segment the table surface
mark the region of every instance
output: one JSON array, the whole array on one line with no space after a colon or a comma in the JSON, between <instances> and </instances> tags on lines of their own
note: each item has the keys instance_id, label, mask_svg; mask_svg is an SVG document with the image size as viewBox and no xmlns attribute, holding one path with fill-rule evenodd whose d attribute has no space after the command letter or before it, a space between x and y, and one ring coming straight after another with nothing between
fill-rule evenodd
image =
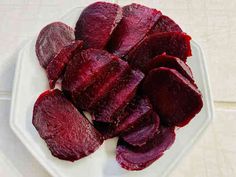
<instances>
[{"instance_id":1,"label":"table surface","mask_svg":"<svg viewBox=\"0 0 236 177\"><path fill-rule=\"evenodd\" d=\"M201 45L205 53L208 67L216 112L213 121L200 139L170 175L170 177L236 177L236 128L236 88L236 60L235 56L236 46L236 0L168 0L110 0L110 2L115 2L123 5L135 2L157 8L174 19L195 40ZM0 19L1 23L0 28L0 96L0 177L28 177L34 175L34 177L48 177L50 176L32 156L14 134L9 127L9 116L12 86L16 60L18 51L25 43L28 39L38 33L41 28L47 24L53 21L74 7L83 7L93 2L93 0L0 0Z\"/></svg>"}]
</instances>

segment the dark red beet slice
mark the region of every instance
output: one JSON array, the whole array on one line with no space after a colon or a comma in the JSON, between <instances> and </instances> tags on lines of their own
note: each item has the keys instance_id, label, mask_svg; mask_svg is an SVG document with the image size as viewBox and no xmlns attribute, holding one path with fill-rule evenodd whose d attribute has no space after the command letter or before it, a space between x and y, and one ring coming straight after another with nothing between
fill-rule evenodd
<instances>
[{"instance_id":1,"label":"dark red beet slice","mask_svg":"<svg viewBox=\"0 0 236 177\"><path fill-rule=\"evenodd\" d=\"M160 119L158 115L154 112L150 115L145 119L144 118L143 124L142 124L137 127L132 131L122 136L123 140L131 145L136 146L142 146L147 143L146 142L154 137L154 136L158 131L159 126L160 122Z\"/></svg>"},{"instance_id":2,"label":"dark red beet slice","mask_svg":"<svg viewBox=\"0 0 236 177\"><path fill-rule=\"evenodd\" d=\"M177 126L181 127L187 124L201 109L203 105L202 97L200 92L197 88L178 72L176 70L162 67L155 69L151 70L144 81L143 85L143 89L144 93L148 96L153 106L153 108L159 115L162 121L165 125L172 126Z\"/></svg>"},{"instance_id":3,"label":"dark red beet slice","mask_svg":"<svg viewBox=\"0 0 236 177\"><path fill-rule=\"evenodd\" d=\"M121 166L122 167L128 170L141 170L147 167L152 164L155 160L159 159L170 146L174 143L175 139L175 135L174 128L170 128L160 127L160 132L154 136L154 138L150 140L144 145L140 147L135 147L130 145L119 139L116 151L116 158L118 162Z\"/></svg>"},{"instance_id":4,"label":"dark red beet slice","mask_svg":"<svg viewBox=\"0 0 236 177\"><path fill-rule=\"evenodd\" d=\"M128 63L116 57L114 58L113 59L114 63L112 67L110 67L108 72L105 73L102 77L98 79L90 86L82 92L81 93L78 97L76 104L78 107L84 110L88 110L92 107L99 101L109 93L114 86L125 73L129 71L129 67Z\"/></svg>"},{"instance_id":5,"label":"dark red beet slice","mask_svg":"<svg viewBox=\"0 0 236 177\"><path fill-rule=\"evenodd\" d=\"M63 47L69 45L75 38L73 29L65 24L60 22L54 22L44 27L39 34L38 38L37 39L35 49L37 57L41 66L46 69L46 68L50 62L54 57L56 55L60 52Z\"/></svg>"},{"instance_id":6,"label":"dark red beet slice","mask_svg":"<svg viewBox=\"0 0 236 177\"><path fill-rule=\"evenodd\" d=\"M80 50L82 47L83 42L79 40L74 42L73 42L70 44L62 48L62 49L51 61L48 65L46 69L47 74L49 81L50 88L54 88L55 84L55 83L63 73L69 61L78 50Z\"/></svg>"},{"instance_id":7,"label":"dark red beet slice","mask_svg":"<svg viewBox=\"0 0 236 177\"><path fill-rule=\"evenodd\" d=\"M97 2L95 3L90 5L86 8L84 9L79 18L76 24L75 33L76 39L83 40L84 42L84 47L87 48L94 48L103 49L106 45L114 28L115 28L120 21L122 17L122 10L117 4L113 4L105 2Z\"/></svg>"},{"instance_id":8,"label":"dark red beet slice","mask_svg":"<svg viewBox=\"0 0 236 177\"><path fill-rule=\"evenodd\" d=\"M158 33L165 32L182 32L182 30L179 26L179 25L174 22L174 20L173 20L167 16L163 15L158 19L158 20L154 27L153 28L150 32L151 35L151 33L160 32Z\"/></svg>"},{"instance_id":9,"label":"dark red beet slice","mask_svg":"<svg viewBox=\"0 0 236 177\"><path fill-rule=\"evenodd\" d=\"M64 91L71 97L74 102L76 102L78 95L89 86L94 82L101 76L105 74L113 64L113 59L116 58L116 57L109 53L105 51L98 49L87 49L76 55L74 57L68 65L65 72L63 82L62 80L62 85L63 91Z\"/></svg>"},{"instance_id":10,"label":"dark red beet slice","mask_svg":"<svg viewBox=\"0 0 236 177\"><path fill-rule=\"evenodd\" d=\"M191 54L191 50L190 43L191 37L184 33L172 32L167 32L165 33L155 33L151 35L130 53L127 60L133 67L143 70L146 64L155 56L163 54L165 51L167 55L169 55L174 56L179 58L184 61L186 61L187 57L192 55Z\"/></svg>"},{"instance_id":11,"label":"dark red beet slice","mask_svg":"<svg viewBox=\"0 0 236 177\"><path fill-rule=\"evenodd\" d=\"M115 130L114 132L116 125L113 123L109 123L101 122L93 121L94 126L103 136L103 138L104 140L115 137L116 135Z\"/></svg>"},{"instance_id":12,"label":"dark red beet slice","mask_svg":"<svg viewBox=\"0 0 236 177\"><path fill-rule=\"evenodd\" d=\"M138 4L132 3L134 4L128 5L123 7L123 18L114 31L110 40L107 47L110 52L115 54L120 57L124 56L137 44L144 38L157 21L161 15L161 12L155 9L152 9Z\"/></svg>"},{"instance_id":13,"label":"dark red beet slice","mask_svg":"<svg viewBox=\"0 0 236 177\"><path fill-rule=\"evenodd\" d=\"M32 121L39 134L45 141L52 154L60 159L71 161L77 160L94 152L103 142L102 136L100 134L90 123L87 119L83 117L71 103L63 96L62 92L56 89L56 90L47 91L40 95L36 102L35 102Z\"/></svg>"},{"instance_id":14,"label":"dark red beet slice","mask_svg":"<svg viewBox=\"0 0 236 177\"><path fill-rule=\"evenodd\" d=\"M178 58L173 56L165 55L167 54L161 54L163 55L159 55L150 60L150 62L148 62L146 67L145 69L145 73L148 73L148 71L152 70L152 69L161 67L165 67L177 70L177 71L185 77L192 83L194 83L194 81L191 69L190 68L187 64Z\"/></svg>"},{"instance_id":15,"label":"dark red beet slice","mask_svg":"<svg viewBox=\"0 0 236 177\"><path fill-rule=\"evenodd\" d=\"M103 122L114 122L114 118L119 111L134 97L136 90L139 84L142 80L144 76L143 72L133 70L131 72L124 77L120 79L120 80L110 93L95 105L95 107L91 109L93 117L93 120Z\"/></svg>"}]
</instances>

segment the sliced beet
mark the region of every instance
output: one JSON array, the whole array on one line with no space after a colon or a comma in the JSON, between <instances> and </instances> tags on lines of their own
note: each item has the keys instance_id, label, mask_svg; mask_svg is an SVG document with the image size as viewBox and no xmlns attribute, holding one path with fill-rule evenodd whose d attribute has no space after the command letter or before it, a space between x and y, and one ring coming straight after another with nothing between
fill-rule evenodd
<instances>
[{"instance_id":1,"label":"sliced beet","mask_svg":"<svg viewBox=\"0 0 236 177\"><path fill-rule=\"evenodd\" d=\"M175 132L173 127L166 128L166 127L161 126L160 128L160 132L159 132L150 140L144 145L140 147L135 147L128 144L121 139L119 139L118 144L116 150L116 159L121 166L122 167L128 170L141 170L147 167L152 164L155 160L159 159L170 146L174 143L175 139Z\"/></svg>"},{"instance_id":2,"label":"sliced beet","mask_svg":"<svg viewBox=\"0 0 236 177\"><path fill-rule=\"evenodd\" d=\"M85 41L84 42L84 47L87 48L94 48L103 49L106 45L114 28L115 28L121 19L122 17L122 8L121 8L116 4L109 3L105 2L97 2L90 5L84 9L79 18L76 24L75 31L75 33L76 39Z\"/></svg>"},{"instance_id":3,"label":"sliced beet","mask_svg":"<svg viewBox=\"0 0 236 177\"><path fill-rule=\"evenodd\" d=\"M192 83L194 83L193 75L191 70L189 66L184 62L178 58L173 56L165 55L167 54L161 54L163 55L159 55L150 60L150 62L148 62L145 68L145 73L149 73L147 72L150 71L155 68L164 67L165 67L177 70L177 71L185 77Z\"/></svg>"},{"instance_id":4,"label":"sliced beet","mask_svg":"<svg viewBox=\"0 0 236 177\"><path fill-rule=\"evenodd\" d=\"M162 15L158 20L157 22L150 32L151 35L151 33L160 32L158 33L165 32L182 32L182 30L179 25L175 23L176 22L169 17L164 15Z\"/></svg>"},{"instance_id":5,"label":"sliced beet","mask_svg":"<svg viewBox=\"0 0 236 177\"><path fill-rule=\"evenodd\" d=\"M36 54L38 58L39 62L42 67L46 69L48 65L54 57L56 55L60 52L62 48L70 44L75 38L74 34L74 30L72 28L61 22L54 22L44 27L40 32L37 39L35 47Z\"/></svg>"},{"instance_id":6,"label":"sliced beet","mask_svg":"<svg viewBox=\"0 0 236 177\"><path fill-rule=\"evenodd\" d=\"M144 81L143 86L143 91L149 98L153 106L153 108L159 115L163 123L168 126L177 126L181 127L187 124L201 109L203 105L202 97L200 92L197 88L178 72L176 70L162 67L155 69L151 70Z\"/></svg>"},{"instance_id":7,"label":"sliced beet","mask_svg":"<svg viewBox=\"0 0 236 177\"><path fill-rule=\"evenodd\" d=\"M146 39L137 47L129 54L127 59L130 64L134 67L143 70L146 64L155 56L163 54L164 52L168 55L174 56L179 58L185 62L188 56L191 56L191 50L190 43L191 37L184 33L174 32L167 32L165 33L155 33L151 35Z\"/></svg>"},{"instance_id":8,"label":"sliced beet","mask_svg":"<svg viewBox=\"0 0 236 177\"><path fill-rule=\"evenodd\" d=\"M78 50L80 50L82 47L83 42L79 40L74 42L62 48L60 52L54 57L48 65L46 69L47 74L49 82L50 88L54 88L55 84L55 83L63 73L69 61Z\"/></svg>"},{"instance_id":9,"label":"sliced beet","mask_svg":"<svg viewBox=\"0 0 236 177\"><path fill-rule=\"evenodd\" d=\"M113 123L109 123L103 122L93 121L94 126L102 135L104 140L112 138L116 136L115 129L116 125Z\"/></svg>"},{"instance_id":10,"label":"sliced beet","mask_svg":"<svg viewBox=\"0 0 236 177\"><path fill-rule=\"evenodd\" d=\"M123 7L123 17L122 19L114 31L110 40L107 47L109 52L113 53L118 56L121 57L125 56L130 50L144 38L157 21L161 15L161 12L155 9L153 9L137 4L134 3Z\"/></svg>"},{"instance_id":11,"label":"sliced beet","mask_svg":"<svg viewBox=\"0 0 236 177\"><path fill-rule=\"evenodd\" d=\"M119 111L127 104L128 104L135 94L138 86L144 77L143 73L139 71L131 70L130 73L120 79L120 81L116 84L108 95L98 102L96 104L91 110L93 117L94 121L106 122L110 122L110 123L115 121L114 118Z\"/></svg>"},{"instance_id":12,"label":"sliced beet","mask_svg":"<svg viewBox=\"0 0 236 177\"><path fill-rule=\"evenodd\" d=\"M97 49L87 49L75 55L73 59L69 63L67 67L64 75L64 79L62 81L62 88L71 98L74 102L76 102L78 95L89 86L108 71L113 64L113 59L116 57L103 50Z\"/></svg>"},{"instance_id":13,"label":"sliced beet","mask_svg":"<svg viewBox=\"0 0 236 177\"><path fill-rule=\"evenodd\" d=\"M154 112L150 115L145 117L147 118L145 120L144 118L143 124L138 125L140 126L135 127L133 131L129 132L126 134L122 136L123 140L131 145L136 146L143 146L149 140L153 138L155 134L159 131L158 128L159 128L160 120L159 116Z\"/></svg>"},{"instance_id":14,"label":"sliced beet","mask_svg":"<svg viewBox=\"0 0 236 177\"><path fill-rule=\"evenodd\" d=\"M41 94L35 103L33 113L33 119L32 121L39 134L45 141L49 149L54 156L60 159L71 161L77 160L94 152L103 142L102 136L90 123L87 119L80 114L77 110L64 96L60 90L55 90L47 91Z\"/></svg>"}]
</instances>

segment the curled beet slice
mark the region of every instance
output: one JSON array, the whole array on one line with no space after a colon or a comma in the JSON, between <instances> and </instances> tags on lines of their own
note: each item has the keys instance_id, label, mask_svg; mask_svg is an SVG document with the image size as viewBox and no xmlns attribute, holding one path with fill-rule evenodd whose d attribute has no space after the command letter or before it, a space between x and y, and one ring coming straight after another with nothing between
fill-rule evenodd
<instances>
[{"instance_id":1,"label":"curled beet slice","mask_svg":"<svg viewBox=\"0 0 236 177\"><path fill-rule=\"evenodd\" d=\"M154 136L158 131L159 126L160 122L160 119L158 115L154 112L150 115L151 116L146 117L142 123L144 123L136 127L130 132L122 136L123 140L131 145L136 146L141 146L145 144L146 144L146 142L154 137Z\"/></svg>"},{"instance_id":2,"label":"curled beet slice","mask_svg":"<svg viewBox=\"0 0 236 177\"><path fill-rule=\"evenodd\" d=\"M161 54L163 55L159 55L150 60L150 62L148 62L146 67L145 68L145 73L149 73L147 72L150 71L155 68L164 67L165 67L177 70L177 71L185 77L192 83L194 83L192 72L189 66L184 62L178 58L173 56L165 55L167 54Z\"/></svg>"},{"instance_id":3,"label":"curled beet slice","mask_svg":"<svg viewBox=\"0 0 236 177\"><path fill-rule=\"evenodd\" d=\"M179 25L175 23L176 22L169 17L164 15L162 15L158 20L157 22L150 32L151 35L151 33L160 32L158 33L165 32L182 32L182 30L179 26Z\"/></svg>"},{"instance_id":4,"label":"curled beet slice","mask_svg":"<svg viewBox=\"0 0 236 177\"><path fill-rule=\"evenodd\" d=\"M109 3L105 2L97 2L90 5L84 9L79 18L76 24L75 31L75 33L76 39L85 41L84 42L84 47L87 48L94 48L103 49L106 45L114 28L115 28L121 19L122 17L122 8L121 8L116 4Z\"/></svg>"},{"instance_id":5,"label":"curled beet slice","mask_svg":"<svg viewBox=\"0 0 236 177\"><path fill-rule=\"evenodd\" d=\"M170 127L168 128L161 126L159 132L150 140L144 145L140 147L135 147L128 144L121 139L119 139L118 144L116 150L116 159L121 166L122 167L128 170L141 170L147 167L152 164L155 160L159 159L168 148L173 144L175 139L175 135L174 128Z\"/></svg>"},{"instance_id":6,"label":"curled beet slice","mask_svg":"<svg viewBox=\"0 0 236 177\"><path fill-rule=\"evenodd\" d=\"M191 37L184 33L174 32L168 32L164 33L154 33L144 40L140 45L130 52L127 59L130 64L134 67L143 70L146 64L155 56L163 54L164 52L168 55L174 56L179 58L184 61L186 61L187 57L192 55L191 54L191 50L190 43Z\"/></svg>"},{"instance_id":7,"label":"curled beet slice","mask_svg":"<svg viewBox=\"0 0 236 177\"><path fill-rule=\"evenodd\" d=\"M44 27L40 32L37 39L35 47L36 54L38 58L39 62L42 67L46 69L48 65L55 56L56 55L60 52L62 48L70 44L75 38L73 29L65 24L60 22L54 22Z\"/></svg>"},{"instance_id":8,"label":"curled beet slice","mask_svg":"<svg viewBox=\"0 0 236 177\"><path fill-rule=\"evenodd\" d=\"M160 68L154 69L149 72L143 84L143 89L144 93L148 96L153 106L153 108L159 115L163 123L168 126L177 126L181 127L187 124L201 109L203 105L202 97L200 92L197 88L178 72L176 70L162 67Z\"/></svg>"},{"instance_id":9,"label":"curled beet slice","mask_svg":"<svg viewBox=\"0 0 236 177\"><path fill-rule=\"evenodd\" d=\"M77 160L94 152L103 142L102 136L100 134L90 123L87 119L83 117L71 103L63 96L62 92L56 89L56 90L47 91L41 94L35 103L33 113L33 119L32 121L39 134L45 141L49 149L54 156L60 159L71 161Z\"/></svg>"},{"instance_id":10,"label":"curled beet slice","mask_svg":"<svg viewBox=\"0 0 236 177\"><path fill-rule=\"evenodd\" d=\"M63 73L69 61L78 50L80 50L82 47L83 42L79 40L74 42L62 48L60 52L54 57L48 65L46 69L47 74L49 82L50 87L54 89L55 83Z\"/></svg>"},{"instance_id":11,"label":"curled beet slice","mask_svg":"<svg viewBox=\"0 0 236 177\"><path fill-rule=\"evenodd\" d=\"M109 51L120 57L122 57L126 55L131 49L143 39L161 16L161 12L155 9L153 9L137 4L134 3L123 7L123 17L122 19L114 31L110 40L107 47Z\"/></svg>"}]
</instances>

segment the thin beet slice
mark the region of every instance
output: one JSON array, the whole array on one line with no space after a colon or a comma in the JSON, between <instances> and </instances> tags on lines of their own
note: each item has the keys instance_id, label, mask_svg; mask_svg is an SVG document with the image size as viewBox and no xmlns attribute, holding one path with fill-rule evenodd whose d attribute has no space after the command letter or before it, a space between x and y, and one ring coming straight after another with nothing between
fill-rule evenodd
<instances>
[{"instance_id":1,"label":"thin beet slice","mask_svg":"<svg viewBox=\"0 0 236 177\"><path fill-rule=\"evenodd\" d=\"M87 119L80 114L77 110L64 96L60 90L55 90L47 91L41 94L35 103L33 113L33 118L32 122L42 139L43 138L52 154L54 156L60 159L71 161L75 161L94 152L103 142L102 136L90 123Z\"/></svg>"},{"instance_id":2,"label":"thin beet slice","mask_svg":"<svg viewBox=\"0 0 236 177\"><path fill-rule=\"evenodd\" d=\"M191 50L190 43L191 37L184 33L172 32L168 32L164 33L155 33L151 35L146 39L137 47L133 50L130 53L127 59L130 64L134 67L143 70L146 64L155 56L163 54L164 52L168 55L174 56L179 58L185 62L188 56L191 56Z\"/></svg>"},{"instance_id":3,"label":"thin beet slice","mask_svg":"<svg viewBox=\"0 0 236 177\"><path fill-rule=\"evenodd\" d=\"M116 159L121 166L122 167L128 170L141 170L147 167L152 164L155 160L159 159L170 146L174 143L175 139L175 135L174 128L172 127L168 128L161 126L160 128L160 132L159 132L150 140L144 145L140 147L135 147L130 145L126 143L121 139L119 139L118 144L116 150Z\"/></svg>"},{"instance_id":4,"label":"thin beet slice","mask_svg":"<svg viewBox=\"0 0 236 177\"><path fill-rule=\"evenodd\" d=\"M143 86L143 91L149 98L153 106L153 108L159 115L163 123L168 126L177 126L181 127L187 124L201 109L203 105L202 97L200 92L197 88L178 72L176 70L162 67L155 69L151 70L144 81Z\"/></svg>"},{"instance_id":5,"label":"thin beet slice","mask_svg":"<svg viewBox=\"0 0 236 177\"><path fill-rule=\"evenodd\" d=\"M93 121L94 126L102 135L104 140L112 138L116 136L117 136L115 132L115 127L117 126L113 123L109 123L103 122Z\"/></svg>"},{"instance_id":6,"label":"thin beet slice","mask_svg":"<svg viewBox=\"0 0 236 177\"><path fill-rule=\"evenodd\" d=\"M144 38L157 21L161 15L161 12L155 9L153 9L137 4L134 3L123 7L123 17L122 19L114 31L110 40L107 47L110 52L120 57L124 56L136 45Z\"/></svg>"},{"instance_id":7,"label":"thin beet slice","mask_svg":"<svg viewBox=\"0 0 236 177\"><path fill-rule=\"evenodd\" d=\"M74 102L76 102L78 95L100 77L106 73L113 64L113 59L116 57L103 50L97 49L87 49L76 55L74 57L69 63L67 67L64 75L64 79L62 81L62 90L68 94Z\"/></svg>"},{"instance_id":8,"label":"thin beet slice","mask_svg":"<svg viewBox=\"0 0 236 177\"><path fill-rule=\"evenodd\" d=\"M90 86L82 92L81 93L78 97L77 102L76 100L76 105L80 108L84 110L88 110L92 107L110 92L114 86L122 77L124 75L129 71L129 67L128 63L116 57L112 59L114 60L113 66L110 67L108 72L106 72L103 76L98 79Z\"/></svg>"},{"instance_id":9,"label":"thin beet slice","mask_svg":"<svg viewBox=\"0 0 236 177\"><path fill-rule=\"evenodd\" d=\"M163 55L159 55L150 60L150 62L148 62L145 68L145 73L147 73L152 70L152 69L161 67L165 67L177 70L177 71L185 77L192 83L194 83L193 75L191 70L189 66L184 62L178 58L173 56L165 55L167 54L161 54Z\"/></svg>"},{"instance_id":10,"label":"thin beet slice","mask_svg":"<svg viewBox=\"0 0 236 177\"><path fill-rule=\"evenodd\" d=\"M138 86L144 77L143 73L139 71L132 70L132 71L120 80L108 95L96 104L95 107L91 108L91 111L93 116L93 120L103 122L110 122L110 123L115 121L114 118L119 111L133 98L136 92Z\"/></svg>"},{"instance_id":11,"label":"thin beet slice","mask_svg":"<svg viewBox=\"0 0 236 177\"><path fill-rule=\"evenodd\" d=\"M54 57L56 55L60 52L62 48L70 44L75 38L74 34L74 30L72 28L61 22L54 22L44 27L40 32L37 39L35 47L36 54L38 58L39 62L42 67L46 69L48 65Z\"/></svg>"},{"instance_id":12,"label":"thin beet slice","mask_svg":"<svg viewBox=\"0 0 236 177\"><path fill-rule=\"evenodd\" d=\"M122 17L122 8L121 8L116 4L109 3L105 2L97 2L90 5L84 9L79 18L76 24L75 31L75 33L76 39L85 41L84 42L84 47L87 48L94 48L103 49L106 45L114 28L115 28L120 21Z\"/></svg>"},{"instance_id":13,"label":"thin beet slice","mask_svg":"<svg viewBox=\"0 0 236 177\"><path fill-rule=\"evenodd\" d=\"M74 42L62 48L60 52L54 57L48 65L46 69L47 74L49 82L50 88L54 88L55 84L55 83L63 73L69 61L78 50L80 50L82 47L83 42L79 40Z\"/></svg>"},{"instance_id":14,"label":"thin beet slice","mask_svg":"<svg viewBox=\"0 0 236 177\"><path fill-rule=\"evenodd\" d=\"M146 117L150 116L150 115L152 112L152 106L148 98L146 97L143 98L138 96L135 96L133 100L129 103L123 112L123 114L121 114L116 118L119 123L118 124L115 130L116 134L120 134L125 133L133 129L133 128L138 126L145 118Z\"/></svg>"},{"instance_id":15,"label":"thin beet slice","mask_svg":"<svg viewBox=\"0 0 236 177\"><path fill-rule=\"evenodd\" d=\"M158 115L154 112L145 119L144 118L143 124L141 124L137 127L135 127L133 131L129 132L126 134L122 136L123 140L133 146L143 146L149 140L153 138L155 134L159 131L160 119Z\"/></svg>"},{"instance_id":16,"label":"thin beet slice","mask_svg":"<svg viewBox=\"0 0 236 177\"><path fill-rule=\"evenodd\" d=\"M163 32L182 32L182 30L179 25L175 23L176 22L169 17L164 15L162 15L158 20L157 22L150 32L150 34L158 32L160 33Z\"/></svg>"}]
</instances>

